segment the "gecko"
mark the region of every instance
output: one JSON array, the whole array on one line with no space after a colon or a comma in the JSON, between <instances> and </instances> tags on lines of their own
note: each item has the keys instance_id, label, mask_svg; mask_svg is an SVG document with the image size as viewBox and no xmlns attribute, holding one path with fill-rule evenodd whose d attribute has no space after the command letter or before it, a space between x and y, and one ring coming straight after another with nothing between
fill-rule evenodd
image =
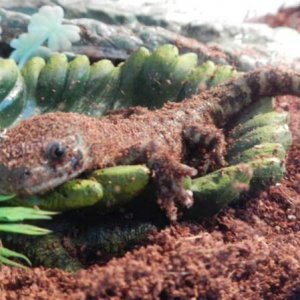
<instances>
[{"instance_id":1,"label":"gecko","mask_svg":"<svg viewBox=\"0 0 300 300\"><path fill-rule=\"evenodd\" d=\"M0 194L14 193L22 197L34 194L43 194L71 179L94 170L112 166L142 163L147 165L151 172L152 180L157 184L157 202L172 222L176 221L181 207L190 208L193 203L193 194L183 186L183 179L188 176L192 177L225 165L226 144L222 128L245 107L261 97L290 94L300 96L300 74L284 68L265 68L244 74L228 82L202 92L180 102L167 102L162 108L154 110L138 107L116 111L98 119L77 113L57 112L36 116L24 121L9 129L0 141Z\"/></svg>"}]
</instances>

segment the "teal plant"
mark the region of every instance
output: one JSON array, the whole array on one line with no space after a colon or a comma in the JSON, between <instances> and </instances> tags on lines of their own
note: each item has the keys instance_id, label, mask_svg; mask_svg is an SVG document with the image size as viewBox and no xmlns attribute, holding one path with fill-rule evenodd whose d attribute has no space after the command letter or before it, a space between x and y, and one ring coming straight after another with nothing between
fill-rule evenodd
<instances>
[{"instance_id":1,"label":"teal plant","mask_svg":"<svg viewBox=\"0 0 300 300\"><path fill-rule=\"evenodd\" d=\"M79 32L80 31L79 26L62 24L64 15L63 9L59 6L44 6L39 9L39 12L33 15L28 26L28 32L21 34L18 38L11 41L10 46L15 49L11 54L11 58L18 62L20 68L22 68L29 59L34 56L39 56L43 53L49 53L57 51L59 52L69 50L71 47L72 42L76 42L80 39ZM48 48L42 46L46 43Z\"/></svg>"}]
</instances>

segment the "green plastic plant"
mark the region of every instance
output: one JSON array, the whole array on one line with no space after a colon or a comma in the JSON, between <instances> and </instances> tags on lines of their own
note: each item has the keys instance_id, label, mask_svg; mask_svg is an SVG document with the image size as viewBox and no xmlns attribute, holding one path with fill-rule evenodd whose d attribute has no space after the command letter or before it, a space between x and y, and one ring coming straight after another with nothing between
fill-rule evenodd
<instances>
[{"instance_id":1,"label":"green plastic plant","mask_svg":"<svg viewBox=\"0 0 300 300\"><path fill-rule=\"evenodd\" d=\"M51 231L33 225L23 224L14 222L21 222L24 220L50 219L52 215L58 214L56 213L32 208L20 207L0 207L0 232L16 233L28 235L42 235L47 234ZM30 265L32 264L27 257L19 253L6 248L2 244L0 239L0 265L3 264L19 267L24 267L23 265L11 259L12 258L17 258L23 260ZM12 195L0 195L0 202L6 201L10 200L16 196Z\"/></svg>"},{"instance_id":2,"label":"green plastic plant","mask_svg":"<svg viewBox=\"0 0 300 300\"><path fill-rule=\"evenodd\" d=\"M65 54L53 54L46 60L40 57L34 57L27 62L24 67L20 70L13 59L0 59L0 127L7 127L31 116L51 111L71 111L96 116L101 116L110 110L138 105L153 108L161 107L165 101L179 101L214 85L240 75L230 66L218 66L209 61L201 65L197 66L197 54L189 53L181 55L176 47L171 45L165 45L158 48L155 52L151 53L146 48L141 48L130 56L128 60L121 64L114 66L111 61L104 59L91 64L87 56L80 55L69 61Z\"/></svg>"}]
</instances>

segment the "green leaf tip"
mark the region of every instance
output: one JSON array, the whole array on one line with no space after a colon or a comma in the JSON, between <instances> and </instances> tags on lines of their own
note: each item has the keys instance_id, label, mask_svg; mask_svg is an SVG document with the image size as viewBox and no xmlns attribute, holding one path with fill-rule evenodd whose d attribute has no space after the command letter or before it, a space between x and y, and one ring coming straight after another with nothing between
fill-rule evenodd
<instances>
[{"instance_id":1,"label":"green leaf tip","mask_svg":"<svg viewBox=\"0 0 300 300\"><path fill-rule=\"evenodd\" d=\"M0 247L0 265L3 264L21 268L26 268L25 266L10 259L11 258L18 258L23 260L30 266L32 265L30 260L24 255L21 255L23 254L11 250L4 247Z\"/></svg>"},{"instance_id":2,"label":"green leaf tip","mask_svg":"<svg viewBox=\"0 0 300 300\"><path fill-rule=\"evenodd\" d=\"M8 232L12 233L16 233L30 235L42 235L47 234L51 232L50 230L46 229L31 225L23 224L0 224L0 231Z\"/></svg>"},{"instance_id":3,"label":"green leaf tip","mask_svg":"<svg viewBox=\"0 0 300 300\"><path fill-rule=\"evenodd\" d=\"M51 219L51 216L57 214L57 212L44 211L42 210L32 208L20 207L1 207L0 210L0 221L3 222L13 222L22 221L26 219L36 220L37 219Z\"/></svg>"},{"instance_id":4,"label":"green leaf tip","mask_svg":"<svg viewBox=\"0 0 300 300\"><path fill-rule=\"evenodd\" d=\"M3 201L5 201L13 199L15 196L14 194L10 195L0 195L0 202Z\"/></svg>"}]
</instances>

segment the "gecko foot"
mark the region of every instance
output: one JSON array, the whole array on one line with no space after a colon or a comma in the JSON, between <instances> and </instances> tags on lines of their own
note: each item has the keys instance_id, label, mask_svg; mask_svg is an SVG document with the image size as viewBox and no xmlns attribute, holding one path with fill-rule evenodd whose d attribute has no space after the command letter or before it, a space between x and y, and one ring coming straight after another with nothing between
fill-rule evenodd
<instances>
[{"instance_id":1,"label":"gecko foot","mask_svg":"<svg viewBox=\"0 0 300 300\"><path fill-rule=\"evenodd\" d=\"M182 207L188 208L193 205L193 196L192 192L184 188L183 183L184 178L188 176L192 177L196 175L197 171L193 168L186 165L169 160L163 157L157 158L154 157L149 160L147 164L152 172L152 175L158 187L158 197L157 202L161 209L165 210L168 217L170 221L176 221L178 217L178 205Z\"/></svg>"},{"instance_id":2,"label":"gecko foot","mask_svg":"<svg viewBox=\"0 0 300 300\"><path fill-rule=\"evenodd\" d=\"M190 166L196 167L200 174L205 174L209 171L212 171L220 167L223 167L227 164L224 158L224 154L226 151L226 144L224 136L221 130L217 128L210 125L204 126L194 125L188 127L184 129L183 133L183 137L185 141L185 159Z\"/></svg>"},{"instance_id":3,"label":"gecko foot","mask_svg":"<svg viewBox=\"0 0 300 300\"><path fill-rule=\"evenodd\" d=\"M118 163L125 164L145 163L151 171L152 177L157 186L158 192L158 204L166 213L168 218L172 221L176 221L178 216L178 206L188 208L192 206L193 202L193 197L192 192L185 189L183 181L185 177L192 177L197 175L197 170L179 162L172 157L167 150L165 150L158 142L149 142L149 143L132 147L122 154L122 158Z\"/></svg>"}]
</instances>

